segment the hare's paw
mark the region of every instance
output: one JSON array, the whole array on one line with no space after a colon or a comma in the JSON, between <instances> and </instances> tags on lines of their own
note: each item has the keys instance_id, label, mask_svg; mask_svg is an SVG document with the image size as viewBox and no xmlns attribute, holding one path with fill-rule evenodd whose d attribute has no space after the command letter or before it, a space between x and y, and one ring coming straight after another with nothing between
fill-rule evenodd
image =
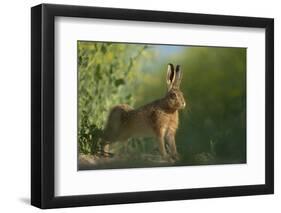
<instances>
[{"instance_id":1,"label":"hare's paw","mask_svg":"<svg viewBox=\"0 0 281 213\"><path fill-rule=\"evenodd\" d=\"M162 156L163 161L166 162L171 163L175 163L175 161L172 156L171 156L167 154L168 155Z\"/></svg>"},{"instance_id":2,"label":"hare's paw","mask_svg":"<svg viewBox=\"0 0 281 213\"><path fill-rule=\"evenodd\" d=\"M176 154L175 154L171 157L176 161L180 161L181 157L178 153Z\"/></svg>"},{"instance_id":3,"label":"hare's paw","mask_svg":"<svg viewBox=\"0 0 281 213\"><path fill-rule=\"evenodd\" d=\"M114 153L108 152L104 152L104 157L109 158L113 158L114 157Z\"/></svg>"}]
</instances>

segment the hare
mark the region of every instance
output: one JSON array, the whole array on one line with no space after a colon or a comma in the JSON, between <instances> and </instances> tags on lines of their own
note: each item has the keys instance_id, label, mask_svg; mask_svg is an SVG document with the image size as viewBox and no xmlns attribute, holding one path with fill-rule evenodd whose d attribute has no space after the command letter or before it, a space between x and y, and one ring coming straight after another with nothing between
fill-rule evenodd
<instances>
[{"instance_id":1,"label":"hare","mask_svg":"<svg viewBox=\"0 0 281 213\"><path fill-rule=\"evenodd\" d=\"M117 142L115 141L124 142L130 138L143 137L155 137L159 145L159 151L164 160L178 160L179 158L176 146L175 136L178 126L178 110L183 109L186 104L183 94L180 90L180 84L182 77L182 72L179 65L177 65L175 70L173 64L168 64L167 75L167 85L168 87L166 95L162 98L135 109L125 104L118 105L112 108L109 114L106 125L104 129L102 138L106 144L104 149L107 150L110 143ZM166 140L170 153L168 154L165 145Z\"/></svg>"}]
</instances>

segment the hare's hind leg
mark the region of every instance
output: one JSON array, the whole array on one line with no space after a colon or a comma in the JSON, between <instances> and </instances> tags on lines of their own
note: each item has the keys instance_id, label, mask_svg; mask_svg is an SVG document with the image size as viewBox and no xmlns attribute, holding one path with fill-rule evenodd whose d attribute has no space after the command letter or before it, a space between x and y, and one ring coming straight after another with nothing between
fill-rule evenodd
<instances>
[{"instance_id":1,"label":"hare's hind leg","mask_svg":"<svg viewBox=\"0 0 281 213\"><path fill-rule=\"evenodd\" d=\"M110 148L111 144L115 141L113 140L112 139L112 135L111 137L109 130L108 132L108 128L103 131L103 134L101 138L101 154L102 156L107 158L108 157L113 157L114 155L114 154L110 152Z\"/></svg>"},{"instance_id":2,"label":"hare's hind leg","mask_svg":"<svg viewBox=\"0 0 281 213\"><path fill-rule=\"evenodd\" d=\"M110 143L106 141L102 140L100 145L101 147L99 148L101 148L99 153L101 157L105 157L106 158L115 156L114 155L114 154L110 152Z\"/></svg>"},{"instance_id":3,"label":"hare's hind leg","mask_svg":"<svg viewBox=\"0 0 281 213\"><path fill-rule=\"evenodd\" d=\"M112 157L113 155L114 154L110 153L110 145L109 144L105 144L103 148L103 152L105 157Z\"/></svg>"}]
</instances>

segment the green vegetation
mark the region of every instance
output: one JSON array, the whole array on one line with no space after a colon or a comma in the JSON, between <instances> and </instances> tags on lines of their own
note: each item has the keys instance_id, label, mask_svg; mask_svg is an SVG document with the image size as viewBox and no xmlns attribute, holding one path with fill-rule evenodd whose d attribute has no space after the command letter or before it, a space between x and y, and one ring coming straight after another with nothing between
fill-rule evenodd
<instances>
[{"instance_id":1,"label":"green vegetation","mask_svg":"<svg viewBox=\"0 0 281 213\"><path fill-rule=\"evenodd\" d=\"M187 60L183 56L181 60L185 71L185 77L183 81L182 88L188 98L190 107L190 112L183 112L182 125L178 133L178 138L180 142L179 149L184 150L184 160L192 162L205 164L214 163L246 163L246 49L240 48L216 48L192 47L186 52Z\"/></svg>"},{"instance_id":2,"label":"green vegetation","mask_svg":"<svg viewBox=\"0 0 281 213\"><path fill-rule=\"evenodd\" d=\"M181 156L181 161L176 164L181 165L221 164L230 163L246 163L246 48L190 47L172 46L110 43L90 42L78 41L78 118L79 122L78 129L78 138L79 152L85 154L96 154L100 148L98 139L103 128L108 114L111 107L117 104L124 103L137 107L164 96L166 92L166 69L167 63L181 64L183 72L183 78L181 88L187 101L188 107L180 112L180 125L176 138L178 150ZM150 139L132 139L125 151L123 146L116 144L114 151L128 155L128 164L124 164L115 167L134 167L151 166L147 163L133 163L147 154L157 155L157 144Z\"/></svg>"},{"instance_id":3,"label":"green vegetation","mask_svg":"<svg viewBox=\"0 0 281 213\"><path fill-rule=\"evenodd\" d=\"M110 43L99 43L78 41L78 46L78 117L79 122L78 127L78 137L79 151L84 154L95 153L99 150L100 146L98 139L106 121L107 115L111 107L117 104L126 103L130 105L134 105L134 96L131 94L135 87L134 83L137 73L132 70L137 67L136 62L142 55L143 51L148 47L144 45L125 45L127 44L114 45Z\"/></svg>"}]
</instances>

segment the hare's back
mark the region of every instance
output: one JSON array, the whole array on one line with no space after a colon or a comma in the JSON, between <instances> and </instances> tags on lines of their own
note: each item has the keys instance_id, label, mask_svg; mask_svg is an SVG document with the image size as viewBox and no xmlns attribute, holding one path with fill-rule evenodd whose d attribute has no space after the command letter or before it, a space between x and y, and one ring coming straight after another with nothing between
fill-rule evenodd
<instances>
[{"instance_id":1,"label":"hare's back","mask_svg":"<svg viewBox=\"0 0 281 213\"><path fill-rule=\"evenodd\" d=\"M131 137L147 137L154 136L154 132L152 128L152 122L150 118L151 111L143 110L133 110L128 112L125 120L124 127L130 136Z\"/></svg>"}]
</instances>

